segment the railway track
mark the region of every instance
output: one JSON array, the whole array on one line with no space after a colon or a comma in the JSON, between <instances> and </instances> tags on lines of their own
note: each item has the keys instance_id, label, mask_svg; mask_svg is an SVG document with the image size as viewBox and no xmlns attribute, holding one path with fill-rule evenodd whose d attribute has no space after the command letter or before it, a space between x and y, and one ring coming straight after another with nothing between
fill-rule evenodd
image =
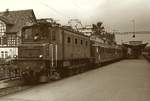
<instances>
[{"instance_id":1,"label":"railway track","mask_svg":"<svg viewBox=\"0 0 150 101\"><path fill-rule=\"evenodd\" d=\"M19 92L24 90L32 88L31 88L40 85L39 83L38 85L27 85L21 80L21 78L16 80L18 80L18 82L14 84L14 83L11 86L3 87L3 88L0 88L0 97L5 96L10 94L12 94L17 92ZM109 64L109 63L106 64L106 63L103 63L102 66ZM75 74L72 74L72 75L68 76L69 77L75 75ZM50 82L55 82L55 80L54 81L52 80L52 81L49 81L49 84ZM77 74L79 74L78 72ZM110 62L111 63L111 62ZM67 78L67 77L66 77ZM13 81L13 80L12 80ZM57 80L56 81L57 81Z\"/></svg>"},{"instance_id":2,"label":"railway track","mask_svg":"<svg viewBox=\"0 0 150 101\"><path fill-rule=\"evenodd\" d=\"M143 56L150 62L150 56L146 55Z\"/></svg>"},{"instance_id":3,"label":"railway track","mask_svg":"<svg viewBox=\"0 0 150 101\"><path fill-rule=\"evenodd\" d=\"M10 94L15 93L21 91L22 91L31 87L33 86L29 85L25 85L25 84L22 80L18 79L17 80L13 80L5 81L0 83L1 85L5 85L1 87L0 90L0 97Z\"/></svg>"},{"instance_id":4,"label":"railway track","mask_svg":"<svg viewBox=\"0 0 150 101\"><path fill-rule=\"evenodd\" d=\"M31 88L31 86L30 86L20 85L22 86L18 86L8 87L0 89L0 97L5 96L9 94L15 93L20 91L24 91L23 90Z\"/></svg>"}]
</instances>

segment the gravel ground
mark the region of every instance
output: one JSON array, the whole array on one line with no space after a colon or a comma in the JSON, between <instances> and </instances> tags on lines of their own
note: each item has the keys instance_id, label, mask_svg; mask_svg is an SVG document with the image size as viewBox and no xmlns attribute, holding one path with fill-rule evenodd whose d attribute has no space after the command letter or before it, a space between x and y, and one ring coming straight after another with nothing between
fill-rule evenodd
<instances>
[{"instance_id":1,"label":"gravel ground","mask_svg":"<svg viewBox=\"0 0 150 101\"><path fill-rule=\"evenodd\" d=\"M0 101L150 101L150 63L147 61L143 59L139 59L137 60L125 60L112 64L105 66L101 68L71 77L58 81L41 85L21 92L10 95L0 98Z\"/></svg>"}]
</instances>

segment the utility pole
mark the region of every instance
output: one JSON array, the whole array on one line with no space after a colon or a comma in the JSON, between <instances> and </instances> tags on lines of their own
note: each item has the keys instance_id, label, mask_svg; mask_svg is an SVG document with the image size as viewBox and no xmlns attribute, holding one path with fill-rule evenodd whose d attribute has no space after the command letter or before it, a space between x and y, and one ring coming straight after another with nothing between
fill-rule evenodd
<instances>
[{"instance_id":1,"label":"utility pole","mask_svg":"<svg viewBox=\"0 0 150 101\"><path fill-rule=\"evenodd\" d=\"M133 26L133 36L131 37L135 38L135 20L132 20Z\"/></svg>"}]
</instances>

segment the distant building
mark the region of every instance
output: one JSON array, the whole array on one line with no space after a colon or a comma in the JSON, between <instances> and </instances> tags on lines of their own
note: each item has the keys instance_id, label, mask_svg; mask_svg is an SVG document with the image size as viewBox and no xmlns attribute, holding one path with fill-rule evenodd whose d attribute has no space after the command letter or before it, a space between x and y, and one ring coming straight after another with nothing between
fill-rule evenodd
<instances>
[{"instance_id":1,"label":"distant building","mask_svg":"<svg viewBox=\"0 0 150 101\"><path fill-rule=\"evenodd\" d=\"M132 33L134 32L127 32L117 33L115 34L117 43L119 44L123 44L124 46L128 48L127 55L128 53L128 58L139 58L139 57L141 54L144 48L148 45L150 45L150 44L147 43L150 43L150 31L140 31L136 32Z\"/></svg>"},{"instance_id":2,"label":"distant building","mask_svg":"<svg viewBox=\"0 0 150 101\"><path fill-rule=\"evenodd\" d=\"M133 35L133 32L125 32L115 33L115 36L117 44L128 43L130 42L128 41L142 41L144 43L148 43L147 47L148 46L150 46L150 31L137 31L136 33L135 31ZM135 37L132 36L135 35Z\"/></svg>"},{"instance_id":3,"label":"distant building","mask_svg":"<svg viewBox=\"0 0 150 101\"><path fill-rule=\"evenodd\" d=\"M21 42L21 29L23 26L36 23L36 18L34 13L33 10L22 10L14 11L10 11L7 9L6 11L2 12L0 12L0 58L5 58L12 57L18 53L18 48L17 48L18 46Z\"/></svg>"},{"instance_id":4,"label":"distant building","mask_svg":"<svg viewBox=\"0 0 150 101\"><path fill-rule=\"evenodd\" d=\"M124 46L128 48L128 49L127 53L129 58L139 58L139 57L141 54L143 50L146 46L148 43L144 43L141 41L129 41L129 43L123 43Z\"/></svg>"}]
</instances>

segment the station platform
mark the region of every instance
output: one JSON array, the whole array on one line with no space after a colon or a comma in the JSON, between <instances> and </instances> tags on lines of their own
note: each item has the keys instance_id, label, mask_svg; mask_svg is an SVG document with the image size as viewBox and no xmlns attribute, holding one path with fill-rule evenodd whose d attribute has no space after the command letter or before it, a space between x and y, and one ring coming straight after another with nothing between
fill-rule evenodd
<instances>
[{"instance_id":1,"label":"station platform","mask_svg":"<svg viewBox=\"0 0 150 101\"><path fill-rule=\"evenodd\" d=\"M150 62L142 58L143 59L134 59L124 60L108 65L102 67L91 71L74 76L65 79L50 83L40 85L17 93L5 96L0 98L0 101L150 101Z\"/></svg>"}]
</instances>

